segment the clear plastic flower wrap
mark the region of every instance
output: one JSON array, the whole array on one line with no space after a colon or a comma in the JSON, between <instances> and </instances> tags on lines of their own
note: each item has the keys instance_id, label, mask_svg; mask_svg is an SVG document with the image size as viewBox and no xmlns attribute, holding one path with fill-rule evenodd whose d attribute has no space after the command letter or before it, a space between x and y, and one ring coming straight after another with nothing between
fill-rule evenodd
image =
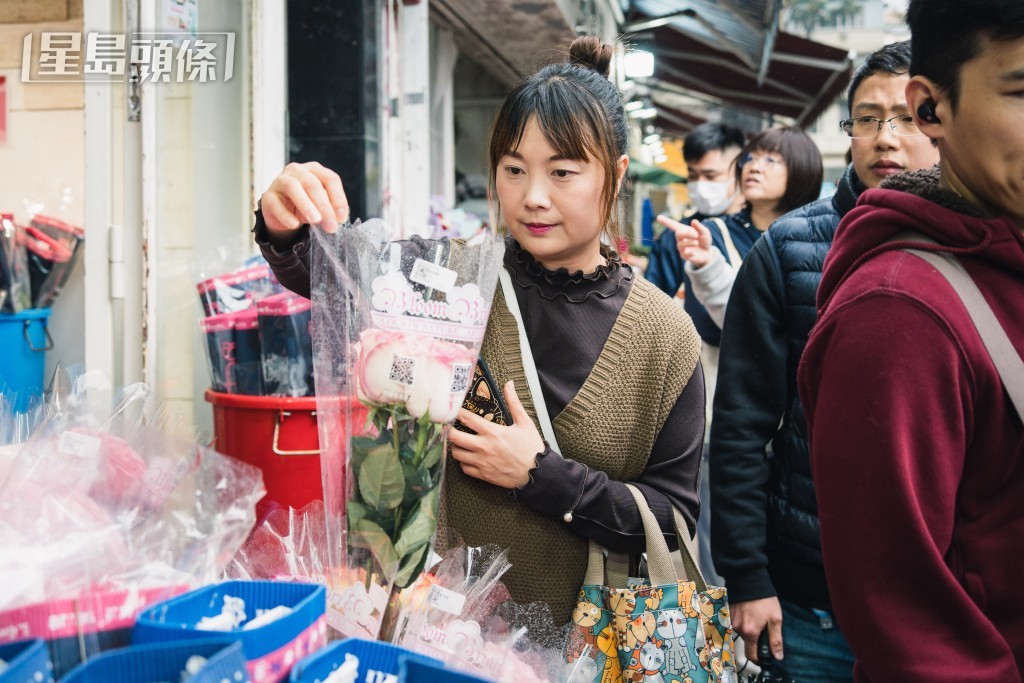
<instances>
[{"instance_id":1,"label":"clear plastic flower wrap","mask_svg":"<svg viewBox=\"0 0 1024 683\"><path fill-rule=\"evenodd\" d=\"M512 600L500 577L511 567L506 552L496 545L477 547L455 546L439 562L401 595L401 608L392 640L400 646L441 659L446 665L501 682L550 681L557 683L567 680L573 667L567 668L561 651L567 629L555 627L548 607L542 603L518 604Z\"/></svg>"},{"instance_id":2,"label":"clear plastic flower wrap","mask_svg":"<svg viewBox=\"0 0 1024 683\"><path fill-rule=\"evenodd\" d=\"M327 544L323 501L315 500L299 510L291 508L273 510L249 536L229 565L226 573L228 578L251 580L283 580L324 583L327 575Z\"/></svg>"},{"instance_id":3,"label":"clear plastic flower wrap","mask_svg":"<svg viewBox=\"0 0 1024 683\"><path fill-rule=\"evenodd\" d=\"M45 417L44 395L33 388L13 389L0 378L0 447L20 444L26 442ZM0 481L4 480L5 464L10 464L0 455Z\"/></svg>"},{"instance_id":4,"label":"clear plastic flower wrap","mask_svg":"<svg viewBox=\"0 0 1024 683\"><path fill-rule=\"evenodd\" d=\"M0 563L0 642L27 637L41 637L50 641L55 667L76 663L78 656L122 644L120 634L144 605L194 586L217 580L253 526L255 505L264 492L261 475L257 469L170 434L166 414L153 404L147 387L139 384L126 387L112 410L110 383L99 373L90 373L77 377L71 391L53 390L48 400L45 421L11 461L0 487L0 545L4 550L4 561Z\"/></svg>"},{"instance_id":5,"label":"clear plastic flower wrap","mask_svg":"<svg viewBox=\"0 0 1024 683\"><path fill-rule=\"evenodd\" d=\"M328 618L333 627L346 635L373 639L380 633L391 591L410 585L421 571L436 525L446 432L462 404L482 342L504 250L503 240L486 232L469 240L421 239L398 240L382 221L372 220L365 223L341 226L335 234L313 229L311 256L312 325L318 418L330 557Z\"/></svg>"}]
</instances>

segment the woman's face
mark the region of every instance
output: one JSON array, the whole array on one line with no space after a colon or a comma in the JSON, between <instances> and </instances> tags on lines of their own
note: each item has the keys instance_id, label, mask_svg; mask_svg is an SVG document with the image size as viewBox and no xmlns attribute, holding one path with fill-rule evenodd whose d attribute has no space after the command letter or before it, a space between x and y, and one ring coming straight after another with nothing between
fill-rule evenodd
<instances>
[{"instance_id":1,"label":"woman's face","mask_svg":"<svg viewBox=\"0 0 1024 683\"><path fill-rule=\"evenodd\" d=\"M548 269L566 268L571 272L579 270L590 272L603 262L600 252L600 237L604 227L602 217L602 196L605 179L605 169L593 158L583 162L558 157L557 152L549 145L534 117L528 122L518 147L505 155L498 161L495 177L496 188L504 221L512 235L535 259ZM624 155L619 163L623 171L628 160Z\"/></svg>"},{"instance_id":2,"label":"woman's face","mask_svg":"<svg viewBox=\"0 0 1024 683\"><path fill-rule=\"evenodd\" d=\"M741 190L747 202L756 208L774 209L786 192L788 177L788 170L784 159L780 153L756 149L738 160L743 164L741 174Z\"/></svg>"}]
</instances>

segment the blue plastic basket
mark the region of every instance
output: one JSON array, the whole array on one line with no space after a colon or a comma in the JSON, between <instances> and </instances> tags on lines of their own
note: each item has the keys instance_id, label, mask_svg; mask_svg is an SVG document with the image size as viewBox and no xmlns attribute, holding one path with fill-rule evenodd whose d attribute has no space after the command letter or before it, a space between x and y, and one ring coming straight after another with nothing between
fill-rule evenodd
<instances>
[{"instance_id":1,"label":"blue plastic basket","mask_svg":"<svg viewBox=\"0 0 1024 683\"><path fill-rule=\"evenodd\" d=\"M78 666L61 679L61 683L149 683L153 681L184 681L188 683L246 683L250 682L240 642L229 639L198 640L133 646L101 654ZM187 662L191 656L200 656L207 660L203 667L194 675L181 679Z\"/></svg>"},{"instance_id":2,"label":"blue plastic basket","mask_svg":"<svg viewBox=\"0 0 1024 683\"><path fill-rule=\"evenodd\" d=\"M290 679L291 683L320 683L344 663L346 654L351 654L359 659L359 681L382 680L388 675L398 676L403 659L441 666L441 661L388 643L351 638L335 642L298 662L292 670Z\"/></svg>"},{"instance_id":3,"label":"blue plastic basket","mask_svg":"<svg viewBox=\"0 0 1024 683\"><path fill-rule=\"evenodd\" d=\"M52 667L45 642L39 638L0 645L0 657L8 666L0 675L0 683L53 683Z\"/></svg>"},{"instance_id":4,"label":"blue plastic basket","mask_svg":"<svg viewBox=\"0 0 1024 683\"><path fill-rule=\"evenodd\" d=\"M320 619L326 612L326 591L322 585L314 584L264 581L229 581L205 587L152 606L139 615L131 637L134 644L193 639L209 639L214 632L196 629L196 625L202 618L220 615L226 594L243 599L249 619L255 616L257 609L270 609L280 605L291 607L292 613L266 625L247 630L237 630L216 635L241 641L246 660L254 660L268 655L290 643Z\"/></svg>"},{"instance_id":5,"label":"blue plastic basket","mask_svg":"<svg viewBox=\"0 0 1024 683\"><path fill-rule=\"evenodd\" d=\"M14 314L0 314L0 376L6 383L8 390L17 393L15 412L22 412L27 409L30 398L34 395L41 395L43 389L45 360L45 352L52 348L53 342L47 328L47 322L52 310L46 309L30 309Z\"/></svg>"},{"instance_id":6,"label":"blue plastic basket","mask_svg":"<svg viewBox=\"0 0 1024 683\"><path fill-rule=\"evenodd\" d=\"M462 672L455 671L438 664L434 664L411 658L407 658L402 661L399 677L399 683L493 683L491 680Z\"/></svg>"}]
</instances>

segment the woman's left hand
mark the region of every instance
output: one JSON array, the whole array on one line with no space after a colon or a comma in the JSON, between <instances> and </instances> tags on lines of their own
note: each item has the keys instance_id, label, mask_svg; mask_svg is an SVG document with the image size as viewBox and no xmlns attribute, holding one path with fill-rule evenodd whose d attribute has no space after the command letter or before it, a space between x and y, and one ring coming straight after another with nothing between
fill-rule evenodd
<instances>
[{"instance_id":1,"label":"woman's left hand","mask_svg":"<svg viewBox=\"0 0 1024 683\"><path fill-rule=\"evenodd\" d=\"M689 262L697 269L702 268L709 263L712 257L712 237L709 229L699 221L693 219L689 226L685 225L666 216L658 216L657 222L669 229L673 230L676 236L677 248L681 258Z\"/></svg>"},{"instance_id":2,"label":"woman's left hand","mask_svg":"<svg viewBox=\"0 0 1024 683\"><path fill-rule=\"evenodd\" d=\"M511 489L523 486L529 482L529 472L536 464L536 456L545 450L544 442L536 427L518 398L512 381L503 386L505 399L514 424L508 426L498 425L465 409L459 411L457 419L465 426L473 430L475 435L453 429L449 430L448 439L453 457L460 465L465 474L503 488Z\"/></svg>"}]
</instances>

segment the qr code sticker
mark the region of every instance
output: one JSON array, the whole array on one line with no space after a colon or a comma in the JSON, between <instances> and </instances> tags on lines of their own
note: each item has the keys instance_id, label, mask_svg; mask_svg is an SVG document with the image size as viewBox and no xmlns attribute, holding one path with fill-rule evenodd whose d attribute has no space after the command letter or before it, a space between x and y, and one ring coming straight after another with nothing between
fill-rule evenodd
<instances>
[{"instance_id":1,"label":"qr code sticker","mask_svg":"<svg viewBox=\"0 0 1024 683\"><path fill-rule=\"evenodd\" d=\"M454 394L463 394L468 390L471 377L472 366L468 364L454 364L453 369L452 383L450 391Z\"/></svg>"},{"instance_id":2,"label":"qr code sticker","mask_svg":"<svg viewBox=\"0 0 1024 683\"><path fill-rule=\"evenodd\" d=\"M410 387L414 381L416 366L416 358L403 356L397 354L393 354L391 367L389 377L390 380Z\"/></svg>"}]
</instances>

